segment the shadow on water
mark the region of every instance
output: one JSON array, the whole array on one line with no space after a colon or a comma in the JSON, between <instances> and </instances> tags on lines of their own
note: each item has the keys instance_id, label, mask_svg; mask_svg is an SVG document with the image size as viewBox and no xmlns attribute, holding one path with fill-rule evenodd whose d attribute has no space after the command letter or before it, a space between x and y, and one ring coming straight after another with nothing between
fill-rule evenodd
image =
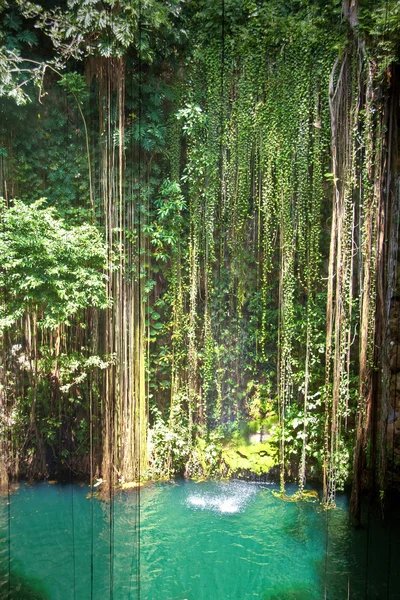
<instances>
[{"instance_id":1,"label":"shadow on water","mask_svg":"<svg viewBox=\"0 0 400 600\"><path fill-rule=\"evenodd\" d=\"M304 509L310 508L299 503L294 506L295 509L289 517L284 518L282 525L282 531L285 537L289 537L295 540L300 544L306 543L309 538L309 525L307 521L307 516Z\"/></svg>"},{"instance_id":2,"label":"shadow on water","mask_svg":"<svg viewBox=\"0 0 400 600\"><path fill-rule=\"evenodd\" d=\"M39 579L26 577L23 573L23 569L14 558L13 558L11 571L9 571L7 544L8 534L2 529L0 529L0 600L49 600L50 597ZM0 499L4 501L0 504L0 516L2 519L2 524L4 527L4 520L7 514L4 510L7 504L9 489L5 495L4 488L0 491ZM19 486L14 484L11 489L12 492L17 491Z\"/></svg>"},{"instance_id":3,"label":"shadow on water","mask_svg":"<svg viewBox=\"0 0 400 600\"><path fill-rule=\"evenodd\" d=\"M309 587L302 585L297 586L293 586L289 588L283 588L278 591L269 592L263 596L262 600L310 600L310 591Z\"/></svg>"},{"instance_id":4,"label":"shadow on water","mask_svg":"<svg viewBox=\"0 0 400 600\"><path fill-rule=\"evenodd\" d=\"M22 573L15 570L11 571L10 580L8 571L2 566L0 568L0 600L49 600L50 597L44 588L43 584L37 579L25 577Z\"/></svg>"},{"instance_id":5,"label":"shadow on water","mask_svg":"<svg viewBox=\"0 0 400 600\"><path fill-rule=\"evenodd\" d=\"M354 600L363 600L367 597L376 598L398 598L393 582L394 565L399 553L397 547L399 539L399 526L392 518L391 523L383 522L380 514L364 503L362 525L356 529L350 520L347 497L343 496L338 507L331 511L321 511L320 507L307 505L299 503L288 507L282 523L282 531L285 538L295 540L307 552L319 548L318 554L309 557L309 565L313 564L314 580L311 586L295 581L289 584L282 582L282 586L277 585L268 592L264 591L263 600L312 600L324 597L330 600L342 600L350 596Z\"/></svg>"},{"instance_id":6,"label":"shadow on water","mask_svg":"<svg viewBox=\"0 0 400 600\"><path fill-rule=\"evenodd\" d=\"M324 596L330 600L341 600L348 597L354 600L365 600L365 598L384 598L388 600L399 600L398 583L398 566L400 559L400 519L396 509L383 519L380 507L370 504L365 497L362 506L361 524L356 527L349 515L347 503L341 508L330 511L325 515L327 540L325 553L321 560L315 561L315 570L320 589L324 589Z\"/></svg>"}]
</instances>

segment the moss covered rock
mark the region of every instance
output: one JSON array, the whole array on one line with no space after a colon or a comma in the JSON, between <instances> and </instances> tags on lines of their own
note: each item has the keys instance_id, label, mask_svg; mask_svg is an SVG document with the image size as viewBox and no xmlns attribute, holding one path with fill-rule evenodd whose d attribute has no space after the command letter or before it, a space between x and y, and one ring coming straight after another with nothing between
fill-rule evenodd
<instances>
[{"instance_id":1,"label":"moss covered rock","mask_svg":"<svg viewBox=\"0 0 400 600\"><path fill-rule=\"evenodd\" d=\"M235 444L231 442L224 446L222 453L222 459L232 474L240 474L240 472L249 472L259 476L267 473L278 464L278 458L276 448L268 441L260 443Z\"/></svg>"}]
</instances>

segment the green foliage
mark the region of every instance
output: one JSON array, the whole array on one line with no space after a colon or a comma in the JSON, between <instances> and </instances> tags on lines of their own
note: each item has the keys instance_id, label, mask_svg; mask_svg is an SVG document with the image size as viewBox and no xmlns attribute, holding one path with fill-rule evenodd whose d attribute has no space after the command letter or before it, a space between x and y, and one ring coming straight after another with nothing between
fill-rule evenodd
<instances>
[{"instance_id":1,"label":"green foliage","mask_svg":"<svg viewBox=\"0 0 400 600\"><path fill-rule=\"evenodd\" d=\"M26 89L28 83L32 81L39 86L42 72L41 65L28 65L21 57L24 53L28 53L32 52L32 48L36 46L38 42L36 32L32 31L30 25L23 20L14 6L9 7L7 2L0 3L0 96L7 96L11 98L19 105L26 104L30 99L29 94Z\"/></svg>"},{"instance_id":2,"label":"green foliage","mask_svg":"<svg viewBox=\"0 0 400 600\"><path fill-rule=\"evenodd\" d=\"M175 20L180 11L180 0L173 0L167 3L159 0L144 0L140 3L127 0L105 2L98 0L87 2L80 0L69 0L67 6L60 6L47 10L31 2L18 0L20 10L27 17L36 18L36 25L48 35L57 49L58 60L64 62L70 57L79 58L89 54L105 57L122 57L131 46L138 52L143 60L150 63L154 60L156 50L159 52L163 51L161 40L170 44L177 43L184 33Z\"/></svg>"},{"instance_id":3,"label":"green foliage","mask_svg":"<svg viewBox=\"0 0 400 600\"><path fill-rule=\"evenodd\" d=\"M73 72L63 74L58 84L65 90L73 94L77 101L82 104L87 100L88 96L88 88L85 80L83 76L78 73Z\"/></svg>"},{"instance_id":4,"label":"green foliage","mask_svg":"<svg viewBox=\"0 0 400 600\"><path fill-rule=\"evenodd\" d=\"M35 317L44 336L61 324L71 326L56 357L53 341L41 339L35 382L33 367L24 367L28 380L15 405L15 425L22 435L30 423L30 405L37 401L37 423L44 441L51 446L66 428L51 404L61 403L71 436L87 452L89 389L103 401L99 372L106 371L107 385L121 374L123 361L102 354L97 337L99 323L87 309L109 307L105 286L118 297L110 319L120 319L115 341L120 357L138 343L146 347L146 374L152 433L151 477L214 475L222 463L233 471L267 472L279 459L283 486L286 461L299 462L299 481L303 487L308 473L318 473L329 458L331 481L340 488L349 476L359 384L355 349L358 341L356 322L362 306L348 258L360 241L360 262L368 261L364 221L375 208L371 175L380 141L378 121L384 103L370 103L354 123L356 87L365 75L360 65L351 63L348 87L353 166L340 178L331 159L330 74L336 59L348 57L354 40L374 71L374 82L391 86L391 63L399 59L399 8L395 0L361 3L358 26L352 27L342 16L342 0L227 0L218 4L206 0L70 1L46 7L17 0L12 11L1 10L0 95L31 103L22 107L3 97L0 139L1 183L10 208L1 205L0 329L8 332L22 316ZM337 340L326 347L327 268L332 192L346 182L341 252L344 275L338 297L341 314ZM265 428L273 436L262 445L247 447L245 433ZM123 316L131 305L140 315L125 339ZM36 101L30 81L39 82L47 68L46 93ZM354 197L360 197L362 228L353 234ZM40 191L57 210L30 201ZM95 219L107 229L108 249L97 227L90 225ZM119 255L118 273L107 261L114 251ZM38 35L54 43L34 50ZM339 387L332 384L332 364L337 365ZM57 80L48 65L66 68ZM75 450L73 443L61 460L68 461ZM9 202L11 181L14 195L24 200ZM328 430L337 426L326 447ZM28 52L34 63L21 59ZM131 379L137 384L136 364ZM368 360L373 359L370 337ZM74 411L79 425L71 425ZM33 449L41 445L30 437Z\"/></svg>"},{"instance_id":5,"label":"green foliage","mask_svg":"<svg viewBox=\"0 0 400 600\"><path fill-rule=\"evenodd\" d=\"M184 415L176 414L173 422L169 425L163 420L161 414L157 409L153 409L154 426L151 430L151 455L149 461L149 477L157 479L170 478L176 476L181 476L185 473L186 465L190 456L190 442L187 421Z\"/></svg>"},{"instance_id":6,"label":"green foliage","mask_svg":"<svg viewBox=\"0 0 400 600\"><path fill-rule=\"evenodd\" d=\"M395 0L386 1L382 0L374 2L369 2L363 3L360 7L359 21L360 25L360 31L368 38L371 55L377 59L379 64L379 73L382 76L391 63L398 62L400 55L400 10L399 3Z\"/></svg>"},{"instance_id":7,"label":"green foliage","mask_svg":"<svg viewBox=\"0 0 400 600\"><path fill-rule=\"evenodd\" d=\"M222 459L232 475L241 476L247 476L251 473L259 476L268 474L272 468L278 464L276 447L268 441L263 443L235 445L231 443L223 448L222 455Z\"/></svg>"},{"instance_id":8,"label":"green foliage","mask_svg":"<svg viewBox=\"0 0 400 600\"><path fill-rule=\"evenodd\" d=\"M69 395L71 389L86 381L90 373L97 369L104 370L115 363L115 357L101 357L96 355L84 356L87 352L87 348L81 348L80 351L70 352L69 354L63 353L57 357L58 367L60 372L59 377L59 384L61 393ZM79 398L69 397L70 402L79 403ZM49 368L43 370L43 374L50 372ZM49 359L54 363L54 356ZM42 348L42 356L44 353L45 348Z\"/></svg>"},{"instance_id":9,"label":"green foliage","mask_svg":"<svg viewBox=\"0 0 400 600\"><path fill-rule=\"evenodd\" d=\"M107 254L106 247L97 229L89 224L76 227L68 227L56 214L54 208L45 208L43 199L28 205L15 200L10 208L6 208L5 200L1 205L0 251L3 258L0 270L0 287L2 291L0 313L0 329L10 328L26 311L39 313L41 326L53 328L62 323L68 324L71 317L82 317L83 310L90 306L104 308L108 305L106 290L106 280L103 270L106 264Z\"/></svg>"},{"instance_id":10,"label":"green foliage","mask_svg":"<svg viewBox=\"0 0 400 600\"><path fill-rule=\"evenodd\" d=\"M223 464L223 456L222 437L218 430L216 431L211 431L206 438L198 437L196 441L196 445L194 449L192 459L188 467L189 473L191 477L214 477L221 474L221 468Z\"/></svg>"},{"instance_id":11,"label":"green foliage","mask_svg":"<svg viewBox=\"0 0 400 600\"><path fill-rule=\"evenodd\" d=\"M183 222L183 212L186 208L186 204L180 188L179 184L166 179L161 185L159 197L155 200L156 214L156 220L153 226L149 231L150 235L150 243L154 251L154 257L156 261L167 262L170 256L176 252L180 238L181 229Z\"/></svg>"}]
</instances>

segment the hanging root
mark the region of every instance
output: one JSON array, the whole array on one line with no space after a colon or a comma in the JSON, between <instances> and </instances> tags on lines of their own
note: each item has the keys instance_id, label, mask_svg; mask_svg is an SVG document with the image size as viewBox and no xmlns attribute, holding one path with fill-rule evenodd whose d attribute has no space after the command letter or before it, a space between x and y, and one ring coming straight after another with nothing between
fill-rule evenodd
<instances>
[{"instance_id":1,"label":"hanging root","mask_svg":"<svg viewBox=\"0 0 400 600\"><path fill-rule=\"evenodd\" d=\"M308 502L319 502L320 498L318 492L314 490L300 490L292 494L294 495L289 496L285 493L278 492L273 490L272 493L275 497L287 502L301 502L299 501Z\"/></svg>"}]
</instances>

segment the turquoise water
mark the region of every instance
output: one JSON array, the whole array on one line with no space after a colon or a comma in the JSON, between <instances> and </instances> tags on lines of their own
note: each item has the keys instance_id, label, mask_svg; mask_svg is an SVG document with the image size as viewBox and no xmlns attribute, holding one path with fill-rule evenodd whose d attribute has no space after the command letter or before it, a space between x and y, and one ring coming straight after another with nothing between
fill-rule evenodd
<instances>
[{"instance_id":1,"label":"turquoise water","mask_svg":"<svg viewBox=\"0 0 400 600\"><path fill-rule=\"evenodd\" d=\"M151 484L140 489L118 493L112 502L87 498L89 487L76 485L22 484L8 497L1 497L0 548L0 599L75 600L91 599L100 600L219 600L257 598L263 600L335 600L375 598L390 599L400 598L397 573L400 562L399 523L392 518L384 522L369 508L364 509L364 526L356 530L349 525L347 496L338 497L338 510L322 512L318 504L284 502L274 497L271 486L235 481L226 483L178 481L174 484Z\"/></svg>"}]
</instances>

